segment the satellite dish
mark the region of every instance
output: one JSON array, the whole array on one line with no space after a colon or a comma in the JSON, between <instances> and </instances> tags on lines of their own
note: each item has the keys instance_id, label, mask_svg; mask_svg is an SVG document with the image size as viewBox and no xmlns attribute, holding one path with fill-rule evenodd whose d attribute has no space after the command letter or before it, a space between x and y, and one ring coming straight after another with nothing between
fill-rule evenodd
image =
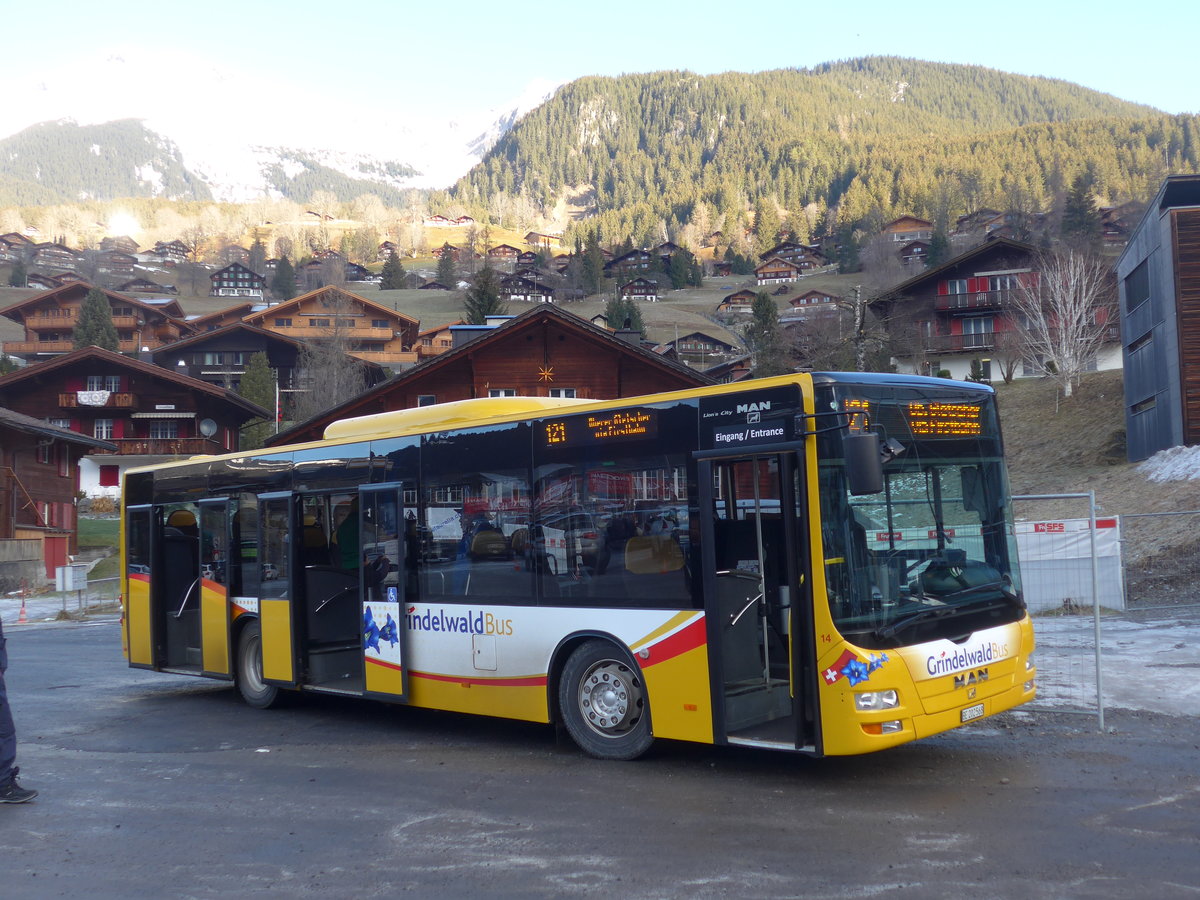
<instances>
[{"instance_id":1,"label":"satellite dish","mask_svg":"<svg viewBox=\"0 0 1200 900\"><path fill-rule=\"evenodd\" d=\"M207 437L205 438L211 437L217 432L218 426L216 422L210 418L204 418L199 423L199 430L202 436Z\"/></svg>"}]
</instances>

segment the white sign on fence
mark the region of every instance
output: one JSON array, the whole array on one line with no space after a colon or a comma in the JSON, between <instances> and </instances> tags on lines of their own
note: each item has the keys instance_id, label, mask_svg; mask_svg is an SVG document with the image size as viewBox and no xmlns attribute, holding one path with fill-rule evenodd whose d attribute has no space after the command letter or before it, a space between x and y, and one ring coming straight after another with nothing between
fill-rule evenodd
<instances>
[{"instance_id":1,"label":"white sign on fence","mask_svg":"<svg viewBox=\"0 0 1200 900\"><path fill-rule=\"evenodd\" d=\"M88 567L84 565L57 566L55 591L79 591L86 590L88 586Z\"/></svg>"},{"instance_id":2,"label":"white sign on fence","mask_svg":"<svg viewBox=\"0 0 1200 900\"><path fill-rule=\"evenodd\" d=\"M1092 608L1092 579L1090 521L1085 518L1032 522L1017 522L1015 526L1024 598L1031 612L1080 607ZM1096 547L1099 581L1099 603L1102 608L1125 610L1123 587L1119 520L1114 517L1096 519Z\"/></svg>"}]
</instances>

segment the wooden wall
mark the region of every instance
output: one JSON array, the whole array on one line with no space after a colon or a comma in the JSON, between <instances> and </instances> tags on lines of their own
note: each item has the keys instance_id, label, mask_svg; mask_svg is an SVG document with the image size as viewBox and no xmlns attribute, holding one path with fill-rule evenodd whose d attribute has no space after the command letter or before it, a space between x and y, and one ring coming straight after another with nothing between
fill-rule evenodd
<instances>
[{"instance_id":1,"label":"wooden wall","mask_svg":"<svg viewBox=\"0 0 1200 900\"><path fill-rule=\"evenodd\" d=\"M1200 209L1183 209L1172 212L1174 236L1173 248L1177 303L1176 310L1180 340L1180 374L1183 403L1183 427L1185 445L1200 444Z\"/></svg>"}]
</instances>

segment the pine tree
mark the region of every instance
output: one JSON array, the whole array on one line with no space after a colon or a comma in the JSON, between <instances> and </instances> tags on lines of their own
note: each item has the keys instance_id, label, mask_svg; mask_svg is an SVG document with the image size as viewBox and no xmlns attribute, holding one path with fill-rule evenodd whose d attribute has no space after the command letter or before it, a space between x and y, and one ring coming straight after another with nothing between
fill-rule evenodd
<instances>
[{"instance_id":1,"label":"pine tree","mask_svg":"<svg viewBox=\"0 0 1200 900\"><path fill-rule=\"evenodd\" d=\"M791 370L787 363L786 336L779 322L778 311L774 300L765 292L758 292L751 306L751 320L745 327L744 335L747 343L754 356L753 372L755 377L767 377L786 373Z\"/></svg>"},{"instance_id":2,"label":"pine tree","mask_svg":"<svg viewBox=\"0 0 1200 900\"><path fill-rule=\"evenodd\" d=\"M604 256L601 249L597 232L593 229L588 232L583 254L582 267L582 279L585 295L590 296L600 292L603 281Z\"/></svg>"},{"instance_id":3,"label":"pine tree","mask_svg":"<svg viewBox=\"0 0 1200 900\"><path fill-rule=\"evenodd\" d=\"M106 294L97 287L89 290L81 306L78 320L73 332L73 346L77 349L93 346L119 353L119 336L112 317L112 310Z\"/></svg>"},{"instance_id":4,"label":"pine tree","mask_svg":"<svg viewBox=\"0 0 1200 900\"><path fill-rule=\"evenodd\" d=\"M12 266L8 282L9 286L22 288L27 286L27 271L23 261L18 260Z\"/></svg>"},{"instance_id":5,"label":"pine tree","mask_svg":"<svg viewBox=\"0 0 1200 900\"><path fill-rule=\"evenodd\" d=\"M604 315L608 322L608 326L614 330L629 329L644 334L645 328L640 308L636 301L629 299L615 298L608 301L604 311Z\"/></svg>"},{"instance_id":6,"label":"pine tree","mask_svg":"<svg viewBox=\"0 0 1200 900\"><path fill-rule=\"evenodd\" d=\"M940 226L934 230L930 241L930 245L926 260L926 266L932 268L941 264L952 257L952 249L948 236L944 227Z\"/></svg>"},{"instance_id":7,"label":"pine tree","mask_svg":"<svg viewBox=\"0 0 1200 900\"><path fill-rule=\"evenodd\" d=\"M485 264L476 275L472 284L465 293L463 308L467 323L479 325L486 324L487 317L493 315L506 315L508 311L500 296L500 280L494 269Z\"/></svg>"},{"instance_id":8,"label":"pine tree","mask_svg":"<svg viewBox=\"0 0 1200 900\"><path fill-rule=\"evenodd\" d=\"M1085 173L1080 173L1073 181L1065 200L1061 231L1063 237L1067 242L1080 247L1094 246L1099 242L1100 232L1099 214L1096 208L1092 190L1092 179Z\"/></svg>"},{"instance_id":9,"label":"pine tree","mask_svg":"<svg viewBox=\"0 0 1200 900\"><path fill-rule=\"evenodd\" d=\"M294 267L287 256L280 258L270 284L271 291L278 300L283 301L289 300L296 296L297 290Z\"/></svg>"},{"instance_id":10,"label":"pine tree","mask_svg":"<svg viewBox=\"0 0 1200 900\"><path fill-rule=\"evenodd\" d=\"M394 251L387 257L381 272L380 290L394 290L403 288L406 273L398 251Z\"/></svg>"},{"instance_id":11,"label":"pine tree","mask_svg":"<svg viewBox=\"0 0 1200 900\"><path fill-rule=\"evenodd\" d=\"M266 247L257 236L249 249L249 258L248 267L257 274L261 275L265 274Z\"/></svg>"},{"instance_id":12,"label":"pine tree","mask_svg":"<svg viewBox=\"0 0 1200 900\"><path fill-rule=\"evenodd\" d=\"M239 382L238 392L240 396L268 410L274 410L276 401L275 388L275 374L271 368L265 353L257 352L251 356ZM274 429L272 421L259 419L242 428L241 449L259 449Z\"/></svg>"},{"instance_id":13,"label":"pine tree","mask_svg":"<svg viewBox=\"0 0 1200 900\"><path fill-rule=\"evenodd\" d=\"M452 289L456 287L458 281L455 255L449 248L444 248L444 251L438 261L436 277L436 281Z\"/></svg>"}]
</instances>

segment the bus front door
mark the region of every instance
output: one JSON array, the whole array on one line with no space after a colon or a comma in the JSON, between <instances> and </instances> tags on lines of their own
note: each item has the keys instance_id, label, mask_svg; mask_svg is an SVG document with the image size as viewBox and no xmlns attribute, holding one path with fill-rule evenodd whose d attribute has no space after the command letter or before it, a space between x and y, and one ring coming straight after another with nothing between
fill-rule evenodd
<instances>
[{"instance_id":1,"label":"bus front door","mask_svg":"<svg viewBox=\"0 0 1200 900\"><path fill-rule=\"evenodd\" d=\"M227 679L231 678L230 617L229 594L231 582L231 523L229 513L230 501L224 498L199 501L199 557L198 584L202 674Z\"/></svg>"},{"instance_id":2,"label":"bus front door","mask_svg":"<svg viewBox=\"0 0 1200 900\"><path fill-rule=\"evenodd\" d=\"M798 615L800 571L794 453L771 453L700 460L704 580L717 736L735 744L811 749L811 729L804 724L812 718L805 708L805 691L796 672L810 642L802 638L807 617Z\"/></svg>"}]
</instances>

